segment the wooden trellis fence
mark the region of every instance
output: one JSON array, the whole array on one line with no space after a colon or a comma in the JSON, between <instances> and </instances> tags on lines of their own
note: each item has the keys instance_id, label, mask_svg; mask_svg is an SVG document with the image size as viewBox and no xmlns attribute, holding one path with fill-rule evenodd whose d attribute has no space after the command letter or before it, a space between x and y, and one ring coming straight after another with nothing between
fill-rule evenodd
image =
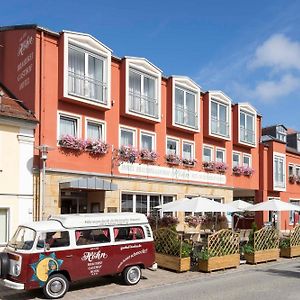
<instances>
[{"instance_id":1,"label":"wooden trellis fence","mask_svg":"<svg viewBox=\"0 0 300 300\"><path fill-rule=\"evenodd\" d=\"M255 232L254 233L254 251L258 251L272 249L278 249L279 247L279 233L277 229L270 227L263 227L263 228Z\"/></svg>"},{"instance_id":2,"label":"wooden trellis fence","mask_svg":"<svg viewBox=\"0 0 300 300\"><path fill-rule=\"evenodd\" d=\"M290 245L291 247L296 246L300 246L300 225L298 225L292 230L290 238Z\"/></svg>"}]
</instances>

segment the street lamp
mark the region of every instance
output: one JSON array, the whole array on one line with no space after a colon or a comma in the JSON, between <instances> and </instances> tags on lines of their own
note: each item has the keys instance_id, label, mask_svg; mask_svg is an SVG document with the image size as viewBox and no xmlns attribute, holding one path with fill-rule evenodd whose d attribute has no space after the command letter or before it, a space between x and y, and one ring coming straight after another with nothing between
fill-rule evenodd
<instances>
[{"instance_id":1,"label":"street lamp","mask_svg":"<svg viewBox=\"0 0 300 300\"><path fill-rule=\"evenodd\" d=\"M40 184L40 210L39 214L40 220L43 220L44 219L44 215L45 197L45 193L46 177L45 175L46 161L48 157L48 151L53 150L54 148L44 144L43 145L37 146L36 149L38 149L40 152L40 158L42 161L42 172L40 172L40 179L41 177Z\"/></svg>"}]
</instances>

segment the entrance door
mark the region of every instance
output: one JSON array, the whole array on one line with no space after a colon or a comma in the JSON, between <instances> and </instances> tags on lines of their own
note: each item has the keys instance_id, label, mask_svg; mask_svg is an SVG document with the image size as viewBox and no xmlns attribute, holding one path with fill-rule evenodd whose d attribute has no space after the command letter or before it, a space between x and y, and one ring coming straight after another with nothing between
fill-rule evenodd
<instances>
[{"instance_id":1,"label":"entrance door","mask_svg":"<svg viewBox=\"0 0 300 300\"><path fill-rule=\"evenodd\" d=\"M61 190L61 214L83 213L87 213L87 192L81 191Z\"/></svg>"}]
</instances>

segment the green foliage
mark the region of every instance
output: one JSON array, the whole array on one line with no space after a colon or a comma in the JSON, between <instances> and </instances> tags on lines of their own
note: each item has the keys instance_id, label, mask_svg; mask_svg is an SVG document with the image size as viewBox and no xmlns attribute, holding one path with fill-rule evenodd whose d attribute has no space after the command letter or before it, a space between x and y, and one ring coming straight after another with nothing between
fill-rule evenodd
<instances>
[{"instance_id":1,"label":"green foliage","mask_svg":"<svg viewBox=\"0 0 300 300\"><path fill-rule=\"evenodd\" d=\"M254 253L254 248L252 244L248 243L244 245L241 247L241 252L243 253L250 254Z\"/></svg>"},{"instance_id":2,"label":"green foliage","mask_svg":"<svg viewBox=\"0 0 300 300\"><path fill-rule=\"evenodd\" d=\"M181 257L183 258L190 257L190 255L192 251L192 245L185 242L182 243L181 253Z\"/></svg>"},{"instance_id":3,"label":"green foliage","mask_svg":"<svg viewBox=\"0 0 300 300\"><path fill-rule=\"evenodd\" d=\"M208 260L211 256L212 258L212 256L207 248L205 248L201 250L198 254L198 258L201 260Z\"/></svg>"},{"instance_id":4,"label":"green foliage","mask_svg":"<svg viewBox=\"0 0 300 300\"><path fill-rule=\"evenodd\" d=\"M290 247L290 238L283 238L285 239L281 239L279 245L280 249L285 249Z\"/></svg>"}]
</instances>

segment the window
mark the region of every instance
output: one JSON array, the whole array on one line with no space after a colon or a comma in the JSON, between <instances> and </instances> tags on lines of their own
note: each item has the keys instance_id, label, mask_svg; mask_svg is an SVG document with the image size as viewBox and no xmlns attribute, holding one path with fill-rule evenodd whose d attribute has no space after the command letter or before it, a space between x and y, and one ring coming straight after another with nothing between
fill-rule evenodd
<instances>
[{"instance_id":1,"label":"window","mask_svg":"<svg viewBox=\"0 0 300 300\"><path fill-rule=\"evenodd\" d=\"M179 155L179 141L175 139L169 138L167 138L167 154L170 154Z\"/></svg>"},{"instance_id":2,"label":"window","mask_svg":"<svg viewBox=\"0 0 300 300\"><path fill-rule=\"evenodd\" d=\"M295 175L294 174L294 165L289 164L288 170L289 176Z\"/></svg>"},{"instance_id":3,"label":"window","mask_svg":"<svg viewBox=\"0 0 300 300\"><path fill-rule=\"evenodd\" d=\"M255 144L255 129L254 131L255 126L254 125L255 119L254 115L244 111L240 110L240 141L244 143L251 144Z\"/></svg>"},{"instance_id":4,"label":"window","mask_svg":"<svg viewBox=\"0 0 300 300\"><path fill-rule=\"evenodd\" d=\"M0 244L3 244L7 242L8 240L8 230L9 226L8 221L8 209L0 208Z\"/></svg>"},{"instance_id":5,"label":"window","mask_svg":"<svg viewBox=\"0 0 300 300\"><path fill-rule=\"evenodd\" d=\"M42 236L39 237L39 241L37 246L39 247L41 239L43 242L43 239L47 245L49 245L50 248L65 247L70 245L69 232L67 231L56 231L52 232L47 232L44 240Z\"/></svg>"},{"instance_id":6,"label":"window","mask_svg":"<svg viewBox=\"0 0 300 300\"><path fill-rule=\"evenodd\" d=\"M64 115L60 115L59 118L59 137L61 137L65 135L69 135L71 136L78 137L78 118L76 118Z\"/></svg>"},{"instance_id":7,"label":"window","mask_svg":"<svg viewBox=\"0 0 300 300\"><path fill-rule=\"evenodd\" d=\"M96 140L104 140L104 124L102 123L91 121L87 121L87 125L86 137L87 139Z\"/></svg>"},{"instance_id":8,"label":"window","mask_svg":"<svg viewBox=\"0 0 300 300\"><path fill-rule=\"evenodd\" d=\"M136 195L136 211L134 212L140 213L147 214L148 209L147 208L147 195Z\"/></svg>"},{"instance_id":9,"label":"window","mask_svg":"<svg viewBox=\"0 0 300 300\"><path fill-rule=\"evenodd\" d=\"M142 132L141 133L141 141L140 148L142 149L146 149L150 151L154 151L155 149L155 135L153 134Z\"/></svg>"},{"instance_id":10,"label":"window","mask_svg":"<svg viewBox=\"0 0 300 300\"><path fill-rule=\"evenodd\" d=\"M286 142L287 131L286 130L283 126L277 126L276 129L276 138L281 141L284 142Z\"/></svg>"},{"instance_id":11,"label":"window","mask_svg":"<svg viewBox=\"0 0 300 300\"><path fill-rule=\"evenodd\" d=\"M120 144L122 146L131 147L135 147L136 144L135 139L135 130L126 128L121 128L120 131L120 137L121 135Z\"/></svg>"},{"instance_id":12,"label":"window","mask_svg":"<svg viewBox=\"0 0 300 300\"><path fill-rule=\"evenodd\" d=\"M86 245L102 243L106 243L110 242L110 236L109 229L107 228L99 228L95 229L75 230L76 245Z\"/></svg>"},{"instance_id":13,"label":"window","mask_svg":"<svg viewBox=\"0 0 300 300\"><path fill-rule=\"evenodd\" d=\"M133 212L133 195L131 194L122 194L121 207L121 211L124 212Z\"/></svg>"},{"instance_id":14,"label":"window","mask_svg":"<svg viewBox=\"0 0 300 300\"><path fill-rule=\"evenodd\" d=\"M204 146L203 149L203 161L205 162L209 162L213 161L213 148L208 146Z\"/></svg>"},{"instance_id":15,"label":"window","mask_svg":"<svg viewBox=\"0 0 300 300\"><path fill-rule=\"evenodd\" d=\"M298 166L295 166L295 175L299 177L300 179L300 166L296 165Z\"/></svg>"},{"instance_id":16,"label":"window","mask_svg":"<svg viewBox=\"0 0 300 300\"><path fill-rule=\"evenodd\" d=\"M69 43L68 54L68 93L73 95L86 98L103 104L107 104L107 75L105 72L107 61L105 58L90 52Z\"/></svg>"},{"instance_id":17,"label":"window","mask_svg":"<svg viewBox=\"0 0 300 300\"><path fill-rule=\"evenodd\" d=\"M274 154L273 161L273 167L274 185L274 190L278 190L285 189L285 156L283 155L278 154Z\"/></svg>"},{"instance_id":18,"label":"window","mask_svg":"<svg viewBox=\"0 0 300 300\"><path fill-rule=\"evenodd\" d=\"M290 211L289 214L289 223L291 224L295 224L300 223L299 212L294 211ZM300 200L290 200L290 203L294 205L300 205Z\"/></svg>"},{"instance_id":19,"label":"window","mask_svg":"<svg viewBox=\"0 0 300 300\"><path fill-rule=\"evenodd\" d=\"M145 237L144 231L142 227L138 226L134 226L136 227L117 227L113 229L114 233L115 241L118 242L118 241L135 240L144 239Z\"/></svg>"},{"instance_id":20,"label":"window","mask_svg":"<svg viewBox=\"0 0 300 300\"><path fill-rule=\"evenodd\" d=\"M215 99L212 99L210 103L211 113L210 118L211 116L211 123L210 125L211 133L215 135L219 135L228 138L230 137L229 130L229 105L224 103L219 102Z\"/></svg>"},{"instance_id":21,"label":"window","mask_svg":"<svg viewBox=\"0 0 300 300\"><path fill-rule=\"evenodd\" d=\"M175 87L175 123L181 125L191 127L191 128L198 129L198 120L197 105L196 101L197 94L191 91L184 89L180 87Z\"/></svg>"},{"instance_id":22,"label":"window","mask_svg":"<svg viewBox=\"0 0 300 300\"><path fill-rule=\"evenodd\" d=\"M251 167L251 155L243 154L243 166L246 167Z\"/></svg>"},{"instance_id":23,"label":"window","mask_svg":"<svg viewBox=\"0 0 300 300\"><path fill-rule=\"evenodd\" d=\"M225 156L225 150L223 149L216 149L216 162L220 162L224 163L226 161Z\"/></svg>"},{"instance_id":24,"label":"window","mask_svg":"<svg viewBox=\"0 0 300 300\"><path fill-rule=\"evenodd\" d=\"M187 142L183 142L182 154L182 158L185 160L193 160L194 158L194 144L192 143Z\"/></svg>"},{"instance_id":25,"label":"window","mask_svg":"<svg viewBox=\"0 0 300 300\"><path fill-rule=\"evenodd\" d=\"M240 166L240 155L239 153L235 153L234 151L233 156L233 167L237 167Z\"/></svg>"}]
</instances>

